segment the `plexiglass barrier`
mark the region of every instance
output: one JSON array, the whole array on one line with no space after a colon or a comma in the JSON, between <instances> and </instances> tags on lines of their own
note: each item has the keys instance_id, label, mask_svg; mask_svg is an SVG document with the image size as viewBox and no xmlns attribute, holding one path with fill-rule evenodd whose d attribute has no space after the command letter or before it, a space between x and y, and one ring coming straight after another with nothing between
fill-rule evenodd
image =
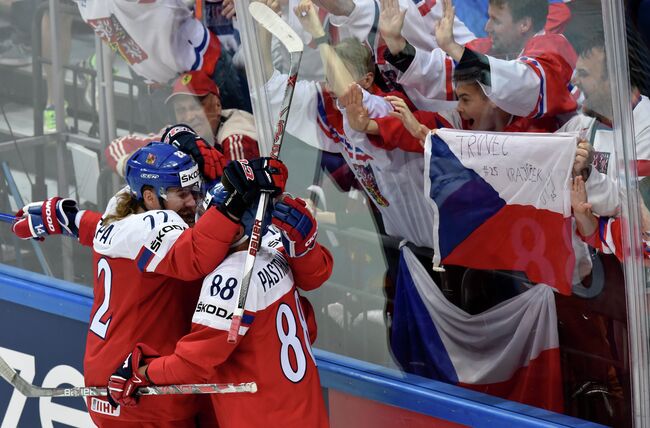
<instances>
[{"instance_id":1,"label":"plexiglass barrier","mask_svg":"<svg viewBox=\"0 0 650 428\"><path fill-rule=\"evenodd\" d=\"M318 242L330 250L335 261L332 277L319 289L304 293L314 307L318 328L317 349L605 425L645 427L648 407L645 271L650 229L647 135L649 76L645 2L514 0L399 1L333 0L266 2L298 35L305 46L288 119L276 130L291 59L281 41L259 28L248 12L248 2L202 2L200 19L195 19L195 5L178 0L126 5L118 1L15 1L1 7L0 88L0 212L15 213L26 203L57 195L75 199L81 208L103 213L112 196L124 186L124 165L135 150L161 137L166 126L183 122L230 160L268 155L276 132L286 132L279 158L290 168L286 191L307 201L318 221ZM67 237L49 237L43 241L17 239L6 224L1 229L0 263L93 287L96 273L90 249ZM138 17L172 38L168 46L156 47Z\"/></svg>"}]
</instances>

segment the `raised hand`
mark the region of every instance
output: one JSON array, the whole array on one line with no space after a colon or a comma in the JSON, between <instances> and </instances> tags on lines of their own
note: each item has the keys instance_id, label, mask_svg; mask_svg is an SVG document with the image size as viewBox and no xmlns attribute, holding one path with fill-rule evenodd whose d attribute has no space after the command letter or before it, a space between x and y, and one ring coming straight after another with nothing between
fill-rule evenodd
<instances>
[{"instance_id":1,"label":"raised hand","mask_svg":"<svg viewBox=\"0 0 650 428\"><path fill-rule=\"evenodd\" d=\"M410 110L407 104L402 98L394 96L388 96L384 98L390 102L394 109L389 115L400 119L407 130L410 134L422 141L424 141L430 131L427 127L420 123Z\"/></svg>"},{"instance_id":2,"label":"raised hand","mask_svg":"<svg viewBox=\"0 0 650 428\"><path fill-rule=\"evenodd\" d=\"M452 0L442 0L443 4L443 15L436 25L435 32L436 41L442 50L444 51L456 61L460 61L461 58L464 51L464 47L460 45L455 41L453 33L455 14L455 9L452 4Z\"/></svg>"},{"instance_id":3,"label":"raised hand","mask_svg":"<svg viewBox=\"0 0 650 428\"><path fill-rule=\"evenodd\" d=\"M592 204L588 203L588 199L584 179L580 176L578 176L573 179L571 190L571 202L574 214L576 217L580 215L591 215L591 210Z\"/></svg>"},{"instance_id":4,"label":"raised hand","mask_svg":"<svg viewBox=\"0 0 650 428\"><path fill-rule=\"evenodd\" d=\"M341 106L345 108L345 112L348 120L349 126L353 129L360 132L364 132L367 130L370 120L367 109L363 105L363 95L361 87L358 84L354 83L349 85L349 86L345 93L338 99Z\"/></svg>"},{"instance_id":5,"label":"raised hand","mask_svg":"<svg viewBox=\"0 0 650 428\"><path fill-rule=\"evenodd\" d=\"M311 0L301 0L298 5L294 8L294 12L305 31L312 35L313 38L318 38L324 36L325 32L319 18L315 7Z\"/></svg>"},{"instance_id":6,"label":"raised hand","mask_svg":"<svg viewBox=\"0 0 650 428\"><path fill-rule=\"evenodd\" d=\"M406 46L406 40L402 37L401 32L403 27L406 10L400 10L399 4L399 0L381 0L381 10L378 25L380 33L386 43L388 48L393 55L397 54Z\"/></svg>"}]
</instances>

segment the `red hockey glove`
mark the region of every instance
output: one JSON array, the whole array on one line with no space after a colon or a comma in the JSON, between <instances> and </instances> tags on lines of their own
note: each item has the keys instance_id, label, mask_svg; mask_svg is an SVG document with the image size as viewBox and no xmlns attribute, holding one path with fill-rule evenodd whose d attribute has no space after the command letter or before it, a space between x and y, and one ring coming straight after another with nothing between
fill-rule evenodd
<instances>
[{"instance_id":1,"label":"red hockey glove","mask_svg":"<svg viewBox=\"0 0 650 428\"><path fill-rule=\"evenodd\" d=\"M232 194L237 193L241 196L246 204L249 205L256 202L261 191L270 191L272 196L276 196L282 193L285 187L288 175L288 171L286 167L280 160L265 157L248 160L230 161L224 170L222 182L226 190Z\"/></svg>"},{"instance_id":2,"label":"red hockey glove","mask_svg":"<svg viewBox=\"0 0 650 428\"><path fill-rule=\"evenodd\" d=\"M34 202L24 206L21 210L16 213L16 222L12 225L12 230L15 235L22 239L28 239L33 238L42 240L45 236L59 234L70 236L78 237L78 229L75 223L75 218L78 211L76 200L55 197L41 202Z\"/></svg>"},{"instance_id":3,"label":"red hockey glove","mask_svg":"<svg viewBox=\"0 0 650 428\"><path fill-rule=\"evenodd\" d=\"M213 181L223 175L223 170L227 162L227 160L221 152L208 144L205 140L198 136L193 129L183 123L167 128L162 137L163 142L174 146L183 152L190 155L196 161L203 176L206 181Z\"/></svg>"},{"instance_id":4,"label":"red hockey glove","mask_svg":"<svg viewBox=\"0 0 650 428\"><path fill-rule=\"evenodd\" d=\"M219 150L209 145L202 139L197 139L196 142L199 150L204 159L203 176L207 182L212 182L218 179L223 175L223 171L229 161Z\"/></svg>"},{"instance_id":5,"label":"red hockey glove","mask_svg":"<svg viewBox=\"0 0 650 428\"><path fill-rule=\"evenodd\" d=\"M299 198L294 199L285 194L281 201L276 203L272 215L272 223L280 229L283 245L287 253L291 257L301 257L311 250L315 244L317 235L317 223L311 213L306 206L306 202Z\"/></svg>"},{"instance_id":6,"label":"red hockey glove","mask_svg":"<svg viewBox=\"0 0 650 428\"><path fill-rule=\"evenodd\" d=\"M136 406L138 397L135 395L137 388L147 386L152 384L148 378L139 374L138 369L142 366L147 364L153 359L160 356L155 350L147 345L138 343L132 353L127 356L124 362L110 377L108 383L108 394L107 398L110 404L114 407L121 405L127 407Z\"/></svg>"}]
</instances>

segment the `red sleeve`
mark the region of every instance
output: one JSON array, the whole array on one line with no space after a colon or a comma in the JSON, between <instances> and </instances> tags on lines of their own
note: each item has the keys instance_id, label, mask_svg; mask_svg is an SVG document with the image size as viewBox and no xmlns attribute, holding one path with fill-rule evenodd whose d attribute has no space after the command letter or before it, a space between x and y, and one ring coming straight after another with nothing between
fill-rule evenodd
<instances>
[{"instance_id":1,"label":"red sleeve","mask_svg":"<svg viewBox=\"0 0 650 428\"><path fill-rule=\"evenodd\" d=\"M193 323L191 332L178 341L173 354L157 358L150 362L147 371L147 375L154 384L162 385L194 383L207 383L213 380L215 367L226 361L242 340L238 340L236 344L227 343L228 332Z\"/></svg>"},{"instance_id":2,"label":"red sleeve","mask_svg":"<svg viewBox=\"0 0 650 428\"><path fill-rule=\"evenodd\" d=\"M329 251L318 243L316 243L313 249L302 257L294 258L288 257L284 251L283 252L290 265L293 274L294 282L298 288L308 291L313 290L321 286L324 282L328 280L331 275L333 268L333 257Z\"/></svg>"},{"instance_id":3,"label":"red sleeve","mask_svg":"<svg viewBox=\"0 0 650 428\"><path fill-rule=\"evenodd\" d=\"M549 9L544 30L549 33L561 34L564 30L571 18L571 12L569 7L564 2L549 3Z\"/></svg>"},{"instance_id":4,"label":"red sleeve","mask_svg":"<svg viewBox=\"0 0 650 428\"><path fill-rule=\"evenodd\" d=\"M544 108L540 111L540 107L535 108L529 117L554 116L576 110L577 104L569 89L573 72L577 59L577 55L571 45L563 36L555 34L550 34L542 36L533 37L525 47L524 54L519 60L525 63L538 75L541 84L540 101Z\"/></svg>"},{"instance_id":5,"label":"red sleeve","mask_svg":"<svg viewBox=\"0 0 650 428\"><path fill-rule=\"evenodd\" d=\"M225 157L230 160L251 159L260 157L258 142L249 136L241 134L233 134L222 140L222 146Z\"/></svg>"},{"instance_id":6,"label":"red sleeve","mask_svg":"<svg viewBox=\"0 0 650 428\"><path fill-rule=\"evenodd\" d=\"M82 245L92 247L93 245L93 241L97 226L102 217L100 213L88 210L85 210L80 220L79 229L79 241Z\"/></svg>"},{"instance_id":7,"label":"red sleeve","mask_svg":"<svg viewBox=\"0 0 650 428\"><path fill-rule=\"evenodd\" d=\"M478 38L468 42L465 46L473 51L484 54L488 54L492 48L492 39L488 37L484 37L482 38Z\"/></svg>"},{"instance_id":8,"label":"red sleeve","mask_svg":"<svg viewBox=\"0 0 650 428\"><path fill-rule=\"evenodd\" d=\"M387 117L372 119L376 121L379 128L381 138L369 139L373 144L380 148L391 150L398 148L407 152L424 153L424 149L419 140L410 134L399 119L389 116L385 116ZM412 112L419 122L431 129L443 127L450 127L449 123L437 113L421 110Z\"/></svg>"},{"instance_id":9,"label":"red sleeve","mask_svg":"<svg viewBox=\"0 0 650 428\"><path fill-rule=\"evenodd\" d=\"M224 259L228 252L235 235L239 231L240 225L231 220L215 208L210 208L199 220L194 227L184 230L155 269L155 272L162 275L187 281L201 279L212 271Z\"/></svg>"},{"instance_id":10,"label":"red sleeve","mask_svg":"<svg viewBox=\"0 0 650 428\"><path fill-rule=\"evenodd\" d=\"M599 237L599 232L597 227L592 234L588 236L583 236L577 228L576 231L577 235L581 238L581 240L588 244L590 246L597 249L602 250L602 244Z\"/></svg>"},{"instance_id":11,"label":"red sleeve","mask_svg":"<svg viewBox=\"0 0 650 428\"><path fill-rule=\"evenodd\" d=\"M116 166L119 160L125 156L129 155L139 148L144 146L153 141L159 141L162 135L160 134L150 134L145 137L142 137L134 135L127 135L116 139L111 142L105 150L106 161L111 169L116 172Z\"/></svg>"}]
</instances>

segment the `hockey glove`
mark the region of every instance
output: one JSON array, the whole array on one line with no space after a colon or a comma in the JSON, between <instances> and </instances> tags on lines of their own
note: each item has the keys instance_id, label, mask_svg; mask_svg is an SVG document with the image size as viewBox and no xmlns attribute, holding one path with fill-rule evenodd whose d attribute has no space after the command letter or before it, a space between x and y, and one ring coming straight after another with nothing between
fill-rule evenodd
<instances>
[{"instance_id":1,"label":"hockey glove","mask_svg":"<svg viewBox=\"0 0 650 428\"><path fill-rule=\"evenodd\" d=\"M110 376L108 384L108 394L107 398L110 404L114 407L121 405L127 407L135 406L137 402L136 392L138 387L143 387L153 384L146 376L140 375L138 369L142 366L147 364L159 355L156 351L147 345L138 343L132 353L127 356L123 364Z\"/></svg>"},{"instance_id":2,"label":"hockey glove","mask_svg":"<svg viewBox=\"0 0 650 428\"><path fill-rule=\"evenodd\" d=\"M196 162L205 180L209 182L215 180L223 175L223 170L227 163L227 160L221 152L208 144L205 140L198 136L189 126L183 124L179 124L168 128L162 136L162 142L173 145L183 152L190 155Z\"/></svg>"},{"instance_id":3,"label":"hockey glove","mask_svg":"<svg viewBox=\"0 0 650 428\"><path fill-rule=\"evenodd\" d=\"M75 218L78 211L76 200L55 197L41 202L34 202L24 206L21 210L16 213L16 220L12 227L13 233L21 239L28 239L33 238L41 240L46 236L60 234L71 236L78 237L78 229L75 223Z\"/></svg>"},{"instance_id":4,"label":"hockey glove","mask_svg":"<svg viewBox=\"0 0 650 428\"><path fill-rule=\"evenodd\" d=\"M270 191L272 197L279 195L283 192L288 175L288 171L285 165L279 160L266 157L247 160L230 161L224 170L224 175L222 179L223 186L230 192L235 191L241 195L246 203L250 204L256 201L261 191Z\"/></svg>"},{"instance_id":5,"label":"hockey glove","mask_svg":"<svg viewBox=\"0 0 650 428\"><path fill-rule=\"evenodd\" d=\"M306 202L299 198L294 199L286 194L281 201L276 203L272 215L272 223L280 229L282 242L285 249L290 257L301 257L311 250L315 245L317 234L317 223L313 216L306 206Z\"/></svg>"}]
</instances>

